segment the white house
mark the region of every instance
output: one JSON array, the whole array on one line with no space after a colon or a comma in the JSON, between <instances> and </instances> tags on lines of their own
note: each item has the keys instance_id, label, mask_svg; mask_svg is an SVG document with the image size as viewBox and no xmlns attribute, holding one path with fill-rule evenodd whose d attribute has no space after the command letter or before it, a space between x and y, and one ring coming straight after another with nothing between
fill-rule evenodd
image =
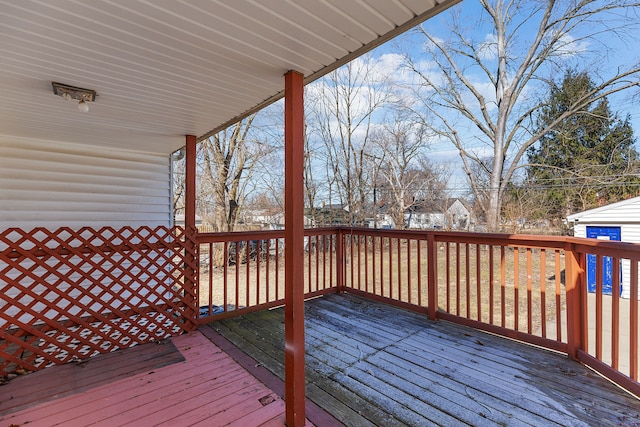
<instances>
[{"instance_id":1,"label":"white house","mask_svg":"<svg viewBox=\"0 0 640 427\"><path fill-rule=\"evenodd\" d=\"M566 218L568 223L573 223L574 237L594 238L602 240L612 240L636 243L640 243L640 196L619 202L570 215ZM622 280L622 296L628 299L630 286L629 270L629 262L622 259L620 276ZM595 284L595 271L596 267L595 256L589 254L587 277L589 290L593 291ZM605 260L605 291L611 291L613 274L610 260Z\"/></svg>"}]
</instances>

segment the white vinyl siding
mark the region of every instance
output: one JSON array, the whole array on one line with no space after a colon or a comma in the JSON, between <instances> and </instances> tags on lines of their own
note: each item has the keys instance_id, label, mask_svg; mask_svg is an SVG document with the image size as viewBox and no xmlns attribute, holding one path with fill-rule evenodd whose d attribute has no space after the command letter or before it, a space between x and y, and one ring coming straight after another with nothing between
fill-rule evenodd
<instances>
[{"instance_id":1,"label":"white vinyl siding","mask_svg":"<svg viewBox=\"0 0 640 427\"><path fill-rule=\"evenodd\" d=\"M168 156L71 144L63 144L56 142L0 137L0 229L18 227L28 230L38 226L53 229L65 226L75 229L87 226L97 228L108 226L117 228L125 226L167 226L171 224L170 167Z\"/></svg>"},{"instance_id":2,"label":"white vinyl siding","mask_svg":"<svg viewBox=\"0 0 640 427\"><path fill-rule=\"evenodd\" d=\"M640 244L640 197L637 197L616 203L571 215L567 219L574 222L574 237L586 237L586 230L587 226L605 227L620 227L621 231L621 241ZM622 298L630 298L630 265L629 260L622 259L621 263L622 271Z\"/></svg>"},{"instance_id":3,"label":"white vinyl siding","mask_svg":"<svg viewBox=\"0 0 640 427\"><path fill-rule=\"evenodd\" d=\"M570 222L577 221L575 225L584 222L590 225L593 223L614 225L624 223L633 223L640 224L640 196L630 199L578 213L570 215L566 218Z\"/></svg>"}]
</instances>

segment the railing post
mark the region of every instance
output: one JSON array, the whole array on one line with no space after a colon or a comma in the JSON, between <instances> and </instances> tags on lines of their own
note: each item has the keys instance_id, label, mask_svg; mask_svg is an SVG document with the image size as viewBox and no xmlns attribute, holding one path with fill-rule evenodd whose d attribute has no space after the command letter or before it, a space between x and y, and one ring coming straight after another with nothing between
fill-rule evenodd
<instances>
[{"instance_id":1,"label":"railing post","mask_svg":"<svg viewBox=\"0 0 640 427\"><path fill-rule=\"evenodd\" d=\"M435 237L433 233L428 233L427 238L428 275L427 279L428 301L428 315L431 320L436 320L438 309L438 298L437 267L437 242L435 241ZM421 263L421 260L417 261Z\"/></svg>"},{"instance_id":2,"label":"railing post","mask_svg":"<svg viewBox=\"0 0 640 427\"><path fill-rule=\"evenodd\" d=\"M199 311L198 291L199 269L199 250L196 240L197 235L196 220L196 162L197 140L194 135L186 135L185 142L185 235L187 247L184 254L185 258L185 285L187 293L186 298L190 310L185 315L190 316L194 323L197 324Z\"/></svg>"},{"instance_id":3,"label":"railing post","mask_svg":"<svg viewBox=\"0 0 640 427\"><path fill-rule=\"evenodd\" d=\"M285 379L286 425L290 427L301 427L305 425L305 344L304 321L304 200L303 181L304 147L304 103L303 96L304 76L294 71L290 71L285 74L285 221Z\"/></svg>"},{"instance_id":4,"label":"railing post","mask_svg":"<svg viewBox=\"0 0 640 427\"><path fill-rule=\"evenodd\" d=\"M337 293L343 293L345 289L345 285L344 281L345 277L344 272L345 261L344 244L344 235L341 229L338 229L336 233L336 263L337 285Z\"/></svg>"},{"instance_id":5,"label":"railing post","mask_svg":"<svg viewBox=\"0 0 640 427\"><path fill-rule=\"evenodd\" d=\"M575 251L574 245L568 245L565 249L565 264L566 272L565 277L567 316L567 336L568 356L574 360L578 360L578 350L583 349L584 342L583 339L587 326L584 317L585 307L582 306L583 298L582 299L586 256Z\"/></svg>"}]
</instances>

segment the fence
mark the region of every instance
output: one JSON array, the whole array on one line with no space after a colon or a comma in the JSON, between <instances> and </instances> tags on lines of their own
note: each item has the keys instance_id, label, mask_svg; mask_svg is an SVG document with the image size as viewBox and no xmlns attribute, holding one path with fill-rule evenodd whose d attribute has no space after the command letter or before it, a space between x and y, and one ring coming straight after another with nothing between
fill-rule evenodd
<instances>
[{"instance_id":1,"label":"fence","mask_svg":"<svg viewBox=\"0 0 640 427\"><path fill-rule=\"evenodd\" d=\"M216 318L229 317L260 310L284 304L284 231L254 231L246 232L199 234L197 238L200 245L200 289L199 294L200 316L199 323L207 323ZM337 233L335 229L311 229L305 231L305 279L304 284L306 298L333 292L337 289L337 279L335 246Z\"/></svg>"},{"instance_id":2,"label":"fence","mask_svg":"<svg viewBox=\"0 0 640 427\"><path fill-rule=\"evenodd\" d=\"M423 313L433 319L448 320L569 354L639 395L638 265L640 245L565 237L381 230L354 228L328 228L305 230L305 277L302 285L307 298L333 292L351 292ZM28 232L14 228L0 233L0 367L4 373L17 368L31 370L191 330L199 324L284 304L284 233L280 231L252 231L233 233L202 233L166 228L61 230L50 232L41 228Z\"/></svg>"},{"instance_id":3,"label":"fence","mask_svg":"<svg viewBox=\"0 0 640 427\"><path fill-rule=\"evenodd\" d=\"M30 371L150 341L162 339L194 328L194 302L197 298L196 271L197 247L193 239L194 233L178 228L126 228L121 229L105 228L98 230L87 228L76 230L62 228L54 231L38 228L32 230L8 229L0 233L0 376L18 370Z\"/></svg>"},{"instance_id":4,"label":"fence","mask_svg":"<svg viewBox=\"0 0 640 427\"><path fill-rule=\"evenodd\" d=\"M427 314L432 318L451 321L569 354L639 395L638 372L638 324L638 261L640 257L640 245L596 241L591 239L563 237L379 230L359 229L342 229L340 233L344 253L345 273L339 289L344 290ZM630 284L629 299L621 298L623 276ZM595 282L594 293L587 292L587 280ZM611 295L603 293L607 279L612 290ZM592 277L588 277L588 259L592 262Z\"/></svg>"}]
</instances>

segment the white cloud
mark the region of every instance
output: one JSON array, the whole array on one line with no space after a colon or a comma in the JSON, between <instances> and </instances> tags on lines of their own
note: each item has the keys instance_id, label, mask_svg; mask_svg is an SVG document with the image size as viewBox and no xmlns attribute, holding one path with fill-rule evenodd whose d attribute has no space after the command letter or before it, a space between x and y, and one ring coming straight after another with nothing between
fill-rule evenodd
<instances>
[{"instance_id":1,"label":"white cloud","mask_svg":"<svg viewBox=\"0 0 640 427\"><path fill-rule=\"evenodd\" d=\"M485 35L485 40L479 44L478 49L478 55L481 60L492 60L496 59L498 55L497 42L497 35L490 33Z\"/></svg>"},{"instance_id":2,"label":"white cloud","mask_svg":"<svg viewBox=\"0 0 640 427\"><path fill-rule=\"evenodd\" d=\"M589 43L583 40L581 41L576 39L568 33L558 34L557 33L549 36L548 42L554 44L552 51L552 55L567 57L576 56L588 51Z\"/></svg>"}]
</instances>

